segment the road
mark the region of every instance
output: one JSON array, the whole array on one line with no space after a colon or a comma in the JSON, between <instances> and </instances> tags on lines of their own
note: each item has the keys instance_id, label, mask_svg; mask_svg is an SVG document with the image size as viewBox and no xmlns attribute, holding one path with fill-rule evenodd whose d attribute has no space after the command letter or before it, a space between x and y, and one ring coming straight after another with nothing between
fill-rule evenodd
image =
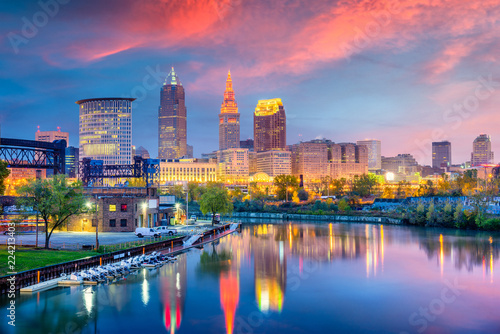
<instances>
[{"instance_id":1,"label":"road","mask_svg":"<svg viewBox=\"0 0 500 334\"><path fill-rule=\"evenodd\" d=\"M81 249L83 245L95 245L96 237L95 232L54 232L50 239L50 248L69 249ZM99 232L98 236L100 245L105 245L116 244L140 240L147 240L150 238L146 237L140 239L132 232ZM205 222L200 222L196 224L187 226L181 225L173 226L170 228L177 229L179 235L188 235L201 233L208 228L209 228L210 224ZM30 234L19 234L14 236L16 240L16 245L35 245L36 241L36 236L35 232ZM38 246L43 248L45 241L45 234L41 232L38 236ZM0 234L0 245L5 245L10 236L6 235Z\"/></svg>"}]
</instances>

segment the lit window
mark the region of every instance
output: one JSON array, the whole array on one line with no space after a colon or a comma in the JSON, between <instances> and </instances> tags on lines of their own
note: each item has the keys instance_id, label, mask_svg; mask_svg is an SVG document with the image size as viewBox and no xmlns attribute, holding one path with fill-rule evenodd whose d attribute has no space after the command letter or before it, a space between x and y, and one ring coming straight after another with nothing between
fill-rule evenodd
<instances>
[{"instance_id":1,"label":"lit window","mask_svg":"<svg viewBox=\"0 0 500 334\"><path fill-rule=\"evenodd\" d=\"M116 205L109 205L109 212L115 212L116 210Z\"/></svg>"}]
</instances>

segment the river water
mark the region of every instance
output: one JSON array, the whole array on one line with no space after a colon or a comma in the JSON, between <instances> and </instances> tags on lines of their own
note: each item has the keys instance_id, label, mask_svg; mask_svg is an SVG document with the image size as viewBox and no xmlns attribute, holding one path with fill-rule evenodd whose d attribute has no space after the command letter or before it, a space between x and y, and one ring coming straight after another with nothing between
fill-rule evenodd
<instances>
[{"instance_id":1,"label":"river water","mask_svg":"<svg viewBox=\"0 0 500 334\"><path fill-rule=\"evenodd\" d=\"M17 295L16 300L16 330L7 324L7 298L2 299L0 333L288 333L500 333L500 305L499 234L368 224L287 224L244 224L242 231L223 238L200 249L193 249L178 256L178 262L153 270L140 270L113 284L107 285L57 288L31 295Z\"/></svg>"}]
</instances>

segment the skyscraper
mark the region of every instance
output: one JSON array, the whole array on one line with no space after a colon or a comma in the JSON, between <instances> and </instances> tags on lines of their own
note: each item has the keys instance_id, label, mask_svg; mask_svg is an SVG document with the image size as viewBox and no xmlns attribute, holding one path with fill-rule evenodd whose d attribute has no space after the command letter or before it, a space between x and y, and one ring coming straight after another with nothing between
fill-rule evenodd
<instances>
[{"instance_id":1,"label":"skyscraper","mask_svg":"<svg viewBox=\"0 0 500 334\"><path fill-rule=\"evenodd\" d=\"M185 94L184 89L173 67L167 77L160 91L160 103L158 119L158 159L179 159L187 154L187 124L186 120L187 112L185 104Z\"/></svg>"},{"instance_id":2,"label":"skyscraper","mask_svg":"<svg viewBox=\"0 0 500 334\"><path fill-rule=\"evenodd\" d=\"M281 99L275 98L276 99L263 100L259 100L254 112L254 151L259 152L271 150L286 150L286 117L284 108Z\"/></svg>"},{"instance_id":3,"label":"skyscraper","mask_svg":"<svg viewBox=\"0 0 500 334\"><path fill-rule=\"evenodd\" d=\"M493 163L494 158L494 154L491 150L491 137L485 134L481 134L473 141L473 151L471 155L471 165L474 166L485 164Z\"/></svg>"},{"instance_id":4,"label":"skyscraper","mask_svg":"<svg viewBox=\"0 0 500 334\"><path fill-rule=\"evenodd\" d=\"M365 145L368 149L368 169L371 171L381 170L381 141L379 140L373 140L365 139L367 140L363 140L357 141L357 145Z\"/></svg>"},{"instance_id":5,"label":"skyscraper","mask_svg":"<svg viewBox=\"0 0 500 334\"><path fill-rule=\"evenodd\" d=\"M131 103L136 98L97 98L75 101L79 106L79 159L90 158L97 160L103 160L104 165L123 164L132 164L132 108Z\"/></svg>"},{"instance_id":6,"label":"skyscraper","mask_svg":"<svg viewBox=\"0 0 500 334\"><path fill-rule=\"evenodd\" d=\"M446 167L451 165L451 143L448 141L444 141L440 142L432 142L432 168L440 168L446 166Z\"/></svg>"},{"instance_id":7,"label":"skyscraper","mask_svg":"<svg viewBox=\"0 0 500 334\"><path fill-rule=\"evenodd\" d=\"M232 85L232 81L230 72L229 70L226 85L226 89L224 93L224 99L221 106L221 111L219 115L219 150L224 150L230 148L239 148L240 142L240 121L239 123L240 116L235 98L235 94Z\"/></svg>"}]
</instances>

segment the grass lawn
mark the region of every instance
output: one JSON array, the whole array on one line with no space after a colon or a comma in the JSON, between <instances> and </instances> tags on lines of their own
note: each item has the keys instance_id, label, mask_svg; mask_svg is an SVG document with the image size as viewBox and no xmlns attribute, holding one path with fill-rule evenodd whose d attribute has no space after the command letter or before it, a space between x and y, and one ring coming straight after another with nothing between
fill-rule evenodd
<instances>
[{"instance_id":1,"label":"grass lawn","mask_svg":"<svg viewBox=\"0 0 500 334\"><path fill-rule=\"evenodd\" d=\"M16 248L14 255L15 255L15 272L19 272L42 267L50 265L74 260L92 256L99 255L99 253L92 251L70 251L48 250L38 250L26 248ZM6 273L11 271L8 267L9 254L6 247L3 245L0 249L0 257L2 260L0 263L0 276L8 275Z\"/></svg>"}]
</instances>

